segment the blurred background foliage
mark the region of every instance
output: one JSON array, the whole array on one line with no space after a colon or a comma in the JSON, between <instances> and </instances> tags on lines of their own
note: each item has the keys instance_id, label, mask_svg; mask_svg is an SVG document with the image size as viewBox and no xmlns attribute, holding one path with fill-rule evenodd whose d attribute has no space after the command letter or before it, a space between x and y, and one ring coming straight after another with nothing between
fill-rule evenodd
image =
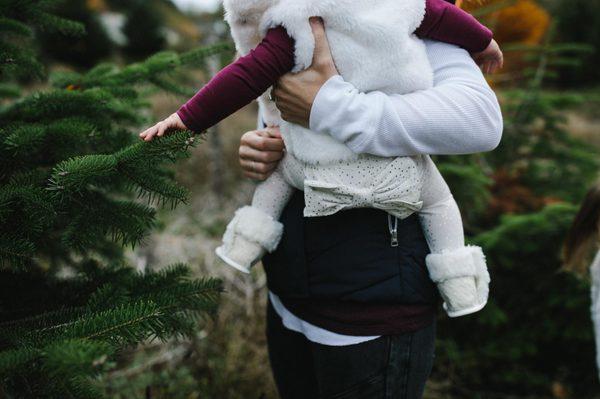
<instances>
[{"instance_id":1,"label":"blurred background foliage","mask_svg":"<svg viewBox=\"0 0 600 399\"><path fill-rule=\"evenodd\" d=\"M560 246L586 189L598 178L600 142L600 49L600 2L588 0L464 0L461 5L493 29L506 55L506 67L499 73L488 77L500 97L506 123L502 144L491 153L435 159L459 201L469 239L485 248L492 275L491 301L484 311L469 317L450 320L441 312L436 364L425 398L600 398L590 313L588 278L563 271ZM131 261L154 270L174 260L189 263L197 273L221 277L226 290L217 319L183 342L149 343L121 353L108 372L98 380L108 398L276 398L266 353L264 330L265 278L259 267L248 277L222 267L212 254L229 219L236 207L249 201L254 185L241 177L236 161L239 136L256 125L256 107L252 104L219 125L201 146L193 149L191 158L179 162L173 169L179 183L190 189L190 205L157 212L157 228L142 245L126 252ZM67 0L58 8L58 14L84 22L88 35L75 39L48 33L39 34L37 44L43 52L45 65L50 72L84 71L101 61L124 63L140 60L162 49L181 51L229 38L220 12L184 12L168 0ZM186 100L185 91L193 92L209 76L230 60L230 55L214 55L207 66L178 79L179 95L148 92L152 120L168 115ZM20 76L26 89L45 83Z\"/></svg>"}]
</instances>

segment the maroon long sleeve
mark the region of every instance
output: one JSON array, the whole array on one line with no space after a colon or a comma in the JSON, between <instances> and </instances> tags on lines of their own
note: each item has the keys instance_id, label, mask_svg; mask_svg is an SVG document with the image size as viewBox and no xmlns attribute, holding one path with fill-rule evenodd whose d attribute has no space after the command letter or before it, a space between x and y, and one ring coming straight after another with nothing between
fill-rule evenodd
<instances>
[{"instance_id":1,"label":"maroon long sleeve","mask_svg":"<svg viewBox=\"0 0 600 399\"><path fill-rule=\"evenodd\" d=\"M283 75L292 70L294 63L294 41L282 26L269 30L261 43L247 55L239 59L222 70L216 75L193 97L177 111L184 124L192 131L200 132L209 128L243 107L261 95Z\"/></svg>"},{"instance_id":2,"label":"maroon long sleeve","mask_svg":"<svg viewBox=\"0 0 600 399\"><path fill-rule=\"evenodd\" d=\"M489 44L492 39L493 35L492 31L480 23L471 15L445 0L426 0L426 11L424 19L420 26L415 32L419 37L432 39L460 46L470 52L476 52L483 51Z\"/></svg>"},{"instance_id":3,"label":"maroon long sleeve","mask_svg":"<svg viewBox=\"0 0 600 399\"><path fill-rule=\"evenodd\" d=\"M242 57L219 72L195 95L177 111L184 124L191 130L201 132L216 124L260 96L283 75L293 69L295 57L294 52L294 39L289 36L284 28L280 26L269 30L261 43L247 55ZM458 45L471 52L484 50L492 39L492 32L469 14L445 0L426 0L426 11L424 20L415 33L419 36Z\"/></svg>"}]
</instances>

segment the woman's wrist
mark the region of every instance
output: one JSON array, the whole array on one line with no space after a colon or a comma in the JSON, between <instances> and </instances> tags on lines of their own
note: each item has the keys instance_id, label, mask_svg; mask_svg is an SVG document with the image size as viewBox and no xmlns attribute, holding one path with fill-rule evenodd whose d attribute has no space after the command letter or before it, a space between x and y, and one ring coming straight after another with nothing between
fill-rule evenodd
<instances>
[{"instance_id":1,"label":"woman's wrist","mask_svg":"<svg viewBox=\"0 0 600 399\"><path fill-rule=\"evenodd\" d=\"M338 74L331 77L320 87L313 101L310 113L309 122L309 130L326 134L330 134L330 127L336 122L332 120L333 112L345 96L356 91L356 89L352 84L345 81L342 76Z\"/></svg>"}]
</instances>

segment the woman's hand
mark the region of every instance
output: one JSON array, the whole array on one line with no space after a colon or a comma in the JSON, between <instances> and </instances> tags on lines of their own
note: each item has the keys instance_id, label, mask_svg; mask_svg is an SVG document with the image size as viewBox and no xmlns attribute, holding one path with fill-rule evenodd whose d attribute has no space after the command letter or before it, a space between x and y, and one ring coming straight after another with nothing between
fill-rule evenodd
<instances>
[{"instance_id":1,"label":"woman's hand","mask_svg":"<svg viewBox=\"0 0 600 399\"><path fill-rule=\"evenodd\" d=\"M282 118L288 122L297 124L305 127L309 126L310 115L313 103L316 96L321 87L332 77L338 74L330 49L323 22L320 18L312 17L310 21L315 41L315 48L312 65L308 69L296 74L289 73L285 75L277 82L271 95L281 113Z\"/></svg>"},{"instance_id":2,"label":"woman's hand","mask_svg":"<svg viewBox=\"0 0 600 399\"><path fill-rule=\"evenodd\" d=\"M162 136L167 133L173 130L186 130L187 128L180 118L177 113L174 113L168 117L164 120L158 123L152 127L139 134L140 138L148 142L152 140L154 136Z\"/></svg>"},{"instance_id":3,"label":"woman's hand","mask_svg":"<svg viewBox=\"0 0 600 399\"><path fill-rule=\"evenodd\" d=\"M263 130L251 131L246 133L242 136L239 151L239 157L240 165L246 177L257 180L266 180L275 169L282 158L284 154L284 145L279 128L267 128Z\"/></svg>"}]
</instances>

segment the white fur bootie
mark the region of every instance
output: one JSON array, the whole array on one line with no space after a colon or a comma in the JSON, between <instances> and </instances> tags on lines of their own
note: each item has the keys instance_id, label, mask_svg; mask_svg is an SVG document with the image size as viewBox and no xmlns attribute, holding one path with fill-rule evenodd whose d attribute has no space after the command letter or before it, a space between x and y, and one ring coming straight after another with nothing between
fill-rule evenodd
<instances>
[{"instance_id":1,"label":"white fur bootie","mask_svg":"<svg viewBox=\"0 0 600 399\"><path fill-rule=\"evenodd\" d=\"M223 239L222 245L215 250L216 254L227 264L245 273L250 273L250 268L264 256L265 252L272 252L277 248L283 232L283 225L279 222L263 211L257 208L249 206L245 206L237 210L234 217L227 227Z\"/></svg>"},{"instance_id":2,"label":"white fur bootie","mask_svg":"<svg viewBox=\"0 0 600 399\"><path fill-rule=\"evenodd\" d=\"M449 317L457 317L474 313L482 309L487 303L489 291L490 276L487 269L485 257L481 248L476 246L467 246L460 248L427 255L426 262L431 279L437 285L444 302L443 306Z\"/></svg>"}]
</instances>

